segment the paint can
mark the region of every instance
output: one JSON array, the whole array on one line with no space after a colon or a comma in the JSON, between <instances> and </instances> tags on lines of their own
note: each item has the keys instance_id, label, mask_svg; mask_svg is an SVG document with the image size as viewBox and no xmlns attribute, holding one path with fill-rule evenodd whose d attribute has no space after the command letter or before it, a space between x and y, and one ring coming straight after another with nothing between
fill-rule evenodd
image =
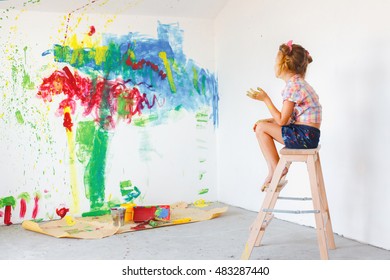
<instances>
[{"instance_id":1,"label":"paint can","mask_svg":"<svg viewBox=\"0 0 390 280\"><path fill-rule=\"evenodd\" d=\"M122 226L124 225L125 217L125 210L127 209L120 207L114 207L116 208L111 208L111 214L114 226Z\"/></svg>"},{"instance_id":2,"label":"paint can","mask_svg":"<svg viewBox=\"0 0 390 280\"><path fill-rule=\"evenodd\" d=\"M137 205L133 203L125 203L120 205L121 207L125 208L126 212L125 210L125 223L128 222L134 221L133 220L134 212L133 207Z\"/></svg>"}]
</instances>

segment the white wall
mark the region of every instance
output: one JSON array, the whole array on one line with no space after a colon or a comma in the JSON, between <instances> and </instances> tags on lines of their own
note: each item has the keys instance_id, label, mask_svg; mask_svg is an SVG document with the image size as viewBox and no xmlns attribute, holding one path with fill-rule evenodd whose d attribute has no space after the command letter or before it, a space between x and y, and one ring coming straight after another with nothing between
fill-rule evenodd
<instances>
[{"instance_id":1,"label":"white wall","mask_svg":"<svg viewBox=\"0 0 390 280\"><path fill-rule=\"evenodd\" d=\"M389 1L365 1L255 0L231 0L215 21L217 40L217 69L219 80L220 104L220 126L218 131L219 197L221 201L248 209L258 211L265 194L258 191L267 173L267 169L252 131L252 125L256 120L270 116L265 106L248 99L245 95L247 88L259 86L266 90L277 105L281 107L280 93L285 82L275 79L273 69L276 53L280 44L291 39L308 49L315 61L308 68L307 79L319 94L323 109L323 120L321 142L321 157L334 231L343 236L390 250L390 202L390 183L388 179L388 161L390 150L387 143L390 136L387 111L390 98L390 37L390 25L388 21ZM292 166L288 177L289 183L284 191L284 195L306 196L310 194L305 166L298 163ZM307 225L314 226L313 216L277 215L281 218ZM310 208L310 203L278 202L277 208L297 209Z\"/></svg>"},{"instance_id":2,"label":"white wall","mask_svg":"<svg viewBox=\"0 0 390 280\"><path fill-rule=\"evenodd\" d=\"M130 32L142 34L146 38L157 38L158 21L164 24L178 24L183 33L183 52L187 59L192 60L201 67L213 73L215 65L214 48L213 20L196 19L89 14L85 8L82 14L74 14L67 20L68 13L60 14L12 10L2 11L0 35L0 62L2 60L0 88L0 176L2 180L0 191L0 199L11 196L18 200L12 212L12 223L18 223L25 219L31 219L34 206L34 195L37 191L41 194L37 219L56 219L55 210L62 205L71 209L72 214L77 216L89 211L89 204L83 182L85 167L76 160L76 178L78 197L76 200L71 190L71 161L69 157L69 144L61 116L56 115L59 100L63 100L63 95L54 98L53 103L45 103L36 96L38 87L44 78L57 69L62 69L65 64L53 62L53 55L42 56L43 52L52 48L54 43L62 45L66 29L69 37L76 34L80 40L86 38L91 26L97 28L92 40L106 33L122 36ZM114 200L124 202L118 185L122 181L129 180L140 189L141 195L135 202L139 205L168 204L180 201L193 202L198 199L209 201L217 200L215 132L212 119L198 124L196 114L200 112L206 112L211 116L212 108L206 106L190 111L171 111L169 117L161 125L138 127L133 125L138 116L133 116L133 123L118 122L116 129L112 131L108 149L105 179L105 201ZM19 217L20 206L18 196L24 192L29 193L31 199L27 204L27 211L25 217ZM93 120L82 116L82 107L78 105L77 113L73 117L75 132L79 121ZM29 90L21 85L26 73L30 77L33 87ZM190 94L180 90L180 84L176 84L178 91L171 97ZM19 110L25 122L19 123L15 115ZM0 208L0 225L3 224L4 208ZM201 189L209 189L209 193L198 195ZM75 200L81 205L79 211L74 208ZM164 67L161 62L160 69ZM144 113L149 113L145 108Z\"/></svg>"}]
</instances>

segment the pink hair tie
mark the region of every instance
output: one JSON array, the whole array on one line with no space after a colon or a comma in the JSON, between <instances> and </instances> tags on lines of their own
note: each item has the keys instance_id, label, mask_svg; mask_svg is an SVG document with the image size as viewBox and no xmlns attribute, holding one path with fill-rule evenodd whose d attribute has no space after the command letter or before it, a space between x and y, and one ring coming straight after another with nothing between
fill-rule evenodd
<instances>
[{"instance_id":1,"label":"pink hair tie","mask_svg":"<svg viewBox=\"0 0 390 280\"><path fill-rule=\"evenodd\" d=\"M292 48L293 40L289 40L286 45L289 47L289 53L293 52L292 51Z\"/></svg>"}]
</instances>

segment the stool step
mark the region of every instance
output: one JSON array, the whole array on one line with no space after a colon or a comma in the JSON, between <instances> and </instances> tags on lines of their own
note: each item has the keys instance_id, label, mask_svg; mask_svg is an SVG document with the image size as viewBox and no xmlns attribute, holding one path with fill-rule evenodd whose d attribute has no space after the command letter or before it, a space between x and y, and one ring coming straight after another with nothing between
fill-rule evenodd
<instances>
[{"instance_id":1,"label":"stool step","mask_svg":"<svg viewBox=\"0 0 390 280\"><path fill-rule=\"evenodd\" d=\"M320 213L320 210L287 210L271 209L267 209L266 208L262 209L263 212L272 213L279 213L296 214L311 214L316 213L314 214Z\"/></svg>"},{"instance_id":2,"label":"stool step","mask_svg":"<svg viewBox=\"0 0 390 280\"><path fill-rule=\"evenodd\" d=\"M292 149L284 148L280 150L280 154L285 155L313 155L318 153L320 149L320 146L316 147L318 148L312 149Z\"/></svg>"},{"instance_id":3,"label":"stool step","mask_svg":"<svg viewBox=\"0 0 390 280\"><path fill-rule=\"evenodd\" d=\"M277 193L281 192L281 190L285 187L288 182L289 181L284 179L279 182L275 192L279 192ZM261 192L268 191L269 187L270 186L263 186L264 187L260 190L263 191Z\"/></svg>"},{"instance_id":4,"label":"stool step","mask_svg":"<svg viewBox=\"0 0 390 280\"><path fill-rule=\"evenodd\" d=\"M309 201L313 199L310 197L301 197L303 198L297 197L280 197L279 195L278 199L285 200L296 200L305 201Z\"/></svg>"}]
</instances>

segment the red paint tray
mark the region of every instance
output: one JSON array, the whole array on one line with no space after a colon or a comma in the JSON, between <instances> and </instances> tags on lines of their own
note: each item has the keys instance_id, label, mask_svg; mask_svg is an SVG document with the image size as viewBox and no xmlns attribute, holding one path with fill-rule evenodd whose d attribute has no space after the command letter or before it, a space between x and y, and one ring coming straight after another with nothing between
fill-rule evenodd
<instances>
[{"instance_id":1,"label":"red paint tray","mask_svg":"<svg viewBox=\"0 0 390 280\"><path fill-rule=\"evenodd\" d=\"M158 205L154 206L134 206L133 211L134 209L134 216L133 218L134 222L143 222L153 220L158 220L169 221L170 219L170 206L168 205Z\"/></svg>"}]
</instances>

